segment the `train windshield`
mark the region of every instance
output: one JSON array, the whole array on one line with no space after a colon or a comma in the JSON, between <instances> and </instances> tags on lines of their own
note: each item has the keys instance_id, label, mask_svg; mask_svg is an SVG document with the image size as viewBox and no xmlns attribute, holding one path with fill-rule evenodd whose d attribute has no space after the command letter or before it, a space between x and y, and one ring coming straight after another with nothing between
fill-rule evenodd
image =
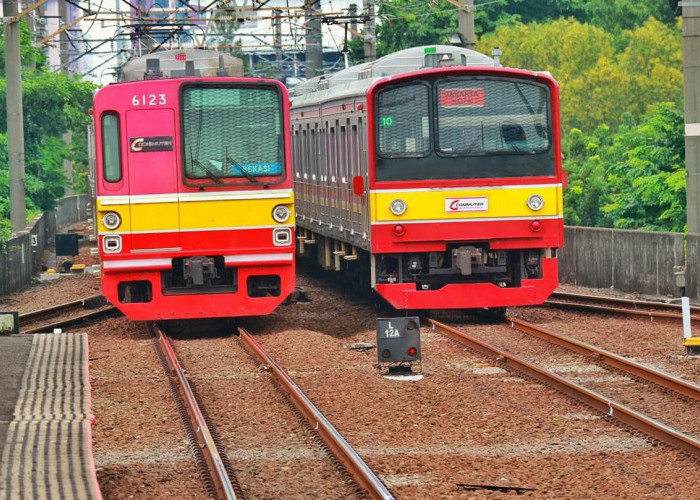
<instances>
[{"instance_id":1,"label":"train windshield","mask_svg":"<svg viewBox=\"0 0 700 500\"><path fill-rule=\"evenodd\" d=\"M189 85L183 89L182 110L182 126L184 142L183 161L186 179L202 179L215 184L234 183L264 183L275 182L283 176L283 165L284 157L281 94L277 88L270 86L216 85Z\"/></svg>"},{"instance_id":2,"label":"train windshield","mask_svg":"<svg viewBox=\"0 0 700 500\"><path fill-rule=\"evenodd\" d=\"M546 88L539 86L511 81L465 80L449 80L437 83L436 88L437 97L438 151L444 154L505 154L515 152L543 152L549 148L548 102Z\"/></svg>"},{"instance_id":3,"label":"train windshield","mask_svg":"<svg viewBox=\"0 0 700 500\"><path fill-rule=\"evenodd\" d=\"M555 174L551 126L551 100L549 90L545 85L523 80L480 77L449 77L387 87L379 91L376 98L377 180L401 180L512 177L540 175L551 175Z\"/></svg>"}]
</instances>

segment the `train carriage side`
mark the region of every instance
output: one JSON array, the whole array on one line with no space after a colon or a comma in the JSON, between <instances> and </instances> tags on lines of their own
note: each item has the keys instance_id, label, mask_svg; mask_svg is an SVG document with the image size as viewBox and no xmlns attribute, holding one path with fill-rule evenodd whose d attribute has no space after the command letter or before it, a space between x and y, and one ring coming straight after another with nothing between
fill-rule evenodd
<instances>
[{"instance_id":1,"label":"train carriage side","mask_svg":"<svg viewBox=\"0 0 700 500\"><path fill-rule=\"evenodd\" d=\"M422 69L346 83L335 89L324 90L322 81L317 91L293 97L292 122L296 152L295 178L299 199L298 220L300 254L314 248L321 265L365 280L396 309L434 309L491 308L542 303L558 285L557 249L563 245L562 191L565 177L561 165L558 84L547 74L482 65ZM328 139L315 146L295 139L317 127ZM357 126L358 139L346 140L339 126ZM328 212L338 206L339 217L332 218ZM333 185L340 180L342 193ZM341 197L350 192L348 202Z\"/></svg>"},{"instance_id":2,"label":"train carriage side","mask_svg":"<svg viewBox=\"0 0 700 500\"><path fill-rule=\"evenodd\" d=\"M94 124L96 140L96 203L103 295L133 320L228 317L269 314L293 291L295 280L294 213L288 121L288 99L285 87L271 80L222 77L190 78L185 77L112 84L98 91L94 100Z\"/></svg>"}]
</instances>

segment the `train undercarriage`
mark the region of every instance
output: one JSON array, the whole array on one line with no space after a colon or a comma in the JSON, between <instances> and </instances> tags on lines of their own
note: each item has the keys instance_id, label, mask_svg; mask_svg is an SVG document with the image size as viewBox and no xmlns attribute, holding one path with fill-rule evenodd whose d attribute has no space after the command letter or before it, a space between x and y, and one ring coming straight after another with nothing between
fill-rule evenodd
<instances>
[{"instance_id":1,"label":"train undercarriage","mask_svg":"<svg viewBox=\"0 0 700 500\"><path fill-rule=\"evenodd\" d=\"M323 269L341 272L363 288L372 288L397 309L476 309L487 308L505 312L505 307L542 303L556 286L557 278L555 249L529 249L495 250L489 248L487 243L451 244L443 252L424 252L381 254L373 254L349 244L317 234L306 232L300 236L298 248L301 255L311 256Z\"/></svg>"}]
</instances>

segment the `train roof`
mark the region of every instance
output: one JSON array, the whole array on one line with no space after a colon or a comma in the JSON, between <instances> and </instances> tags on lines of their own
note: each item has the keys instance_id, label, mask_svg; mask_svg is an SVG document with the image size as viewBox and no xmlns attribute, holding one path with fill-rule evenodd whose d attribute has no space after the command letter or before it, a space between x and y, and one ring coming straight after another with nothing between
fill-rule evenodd
<instances>
[{"instance_id":1,"label":"train roof","mask_svg":"<svg viewBox=\"0 0 700 500\"><path fill-rule=\"evenodd\" d=\"M225 53L202 49L182 49L180 50L167 50L159 51L131 59L122 66L120 81L125 82L156 78L172 78L190 76L204 77L221 76L243 76L243 63L241 59ZM153 69L157 65L160 76L153 75ZM150 68L151 74L147 75Z\"/></svg>"},{"instance_id":2,"label":"train roof","mask_svg":"<svg viewBox=\"0 0 700 500\"><path fill-rule=\"evenodd\" d=\"M308 80L296 86L290 90L290 96L296 105L309 104L318 100L349 95L356 93L363 93L378 78L434 67L449 66L494 66L496 62L492 58L474 50L448 45L430 45L410 48L387 55L374 61L360 64L331 74L319 76Z\"/></svg>"}]
</instances>

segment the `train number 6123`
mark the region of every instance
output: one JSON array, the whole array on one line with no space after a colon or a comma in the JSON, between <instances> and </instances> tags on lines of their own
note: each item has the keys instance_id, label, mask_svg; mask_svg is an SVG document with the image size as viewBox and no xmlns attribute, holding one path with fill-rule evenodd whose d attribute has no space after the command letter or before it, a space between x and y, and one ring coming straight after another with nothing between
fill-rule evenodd
<instances>
[{"instance_id":1,"label":"train number 6123","mask_svg":"<svg viewBox=\"0 0 700 500\"><path fill-rule=\"evenodd\" d=\"M167 103L166 94L143 94L141 95L133 95L132 100L132 104L135 106L149 106L164 105Z\"/></svg>"}]
</instances>

